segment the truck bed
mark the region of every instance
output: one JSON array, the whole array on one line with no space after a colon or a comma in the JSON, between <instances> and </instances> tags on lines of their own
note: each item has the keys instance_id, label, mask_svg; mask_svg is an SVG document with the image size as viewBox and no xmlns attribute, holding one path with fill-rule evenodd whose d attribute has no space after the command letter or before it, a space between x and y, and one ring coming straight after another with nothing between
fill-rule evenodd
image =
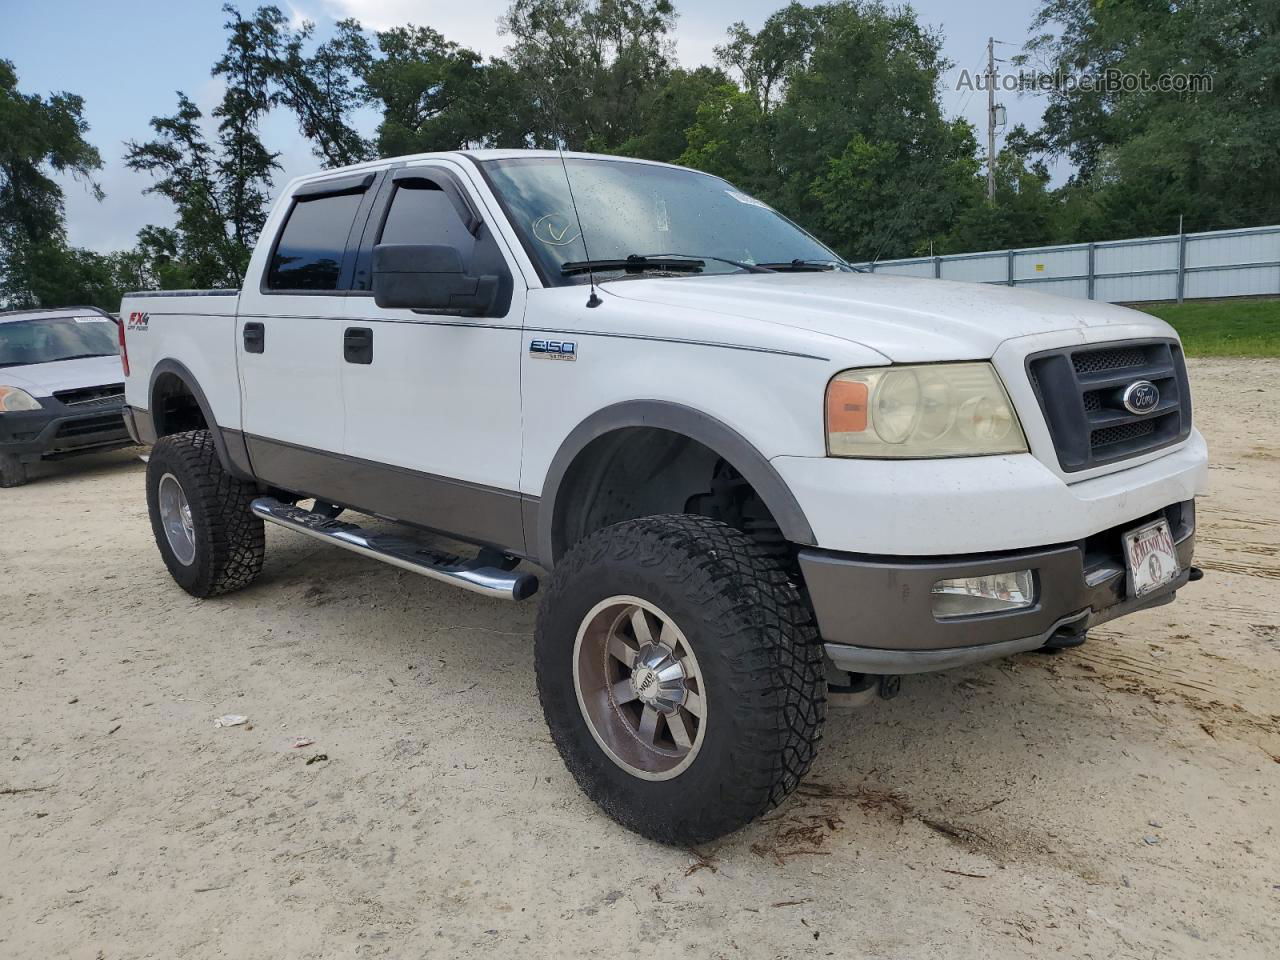
<instances>
[{"instance_id":1,"label":"truck bed","mask_svg":"<svg viewBox=\"0 0 1280 960\"><path fill-rule=\"evenodd\" d=\"M130 368L125 387L127 405L137 410L150 410L154 386L167 367L179 361L202 387L213 417L220 426L239 430L241 419L240 400L236 367L235 334L239 289L233 289L145 291L125 294L121 306L121 318Z\"/></svg>"}]
</instances>

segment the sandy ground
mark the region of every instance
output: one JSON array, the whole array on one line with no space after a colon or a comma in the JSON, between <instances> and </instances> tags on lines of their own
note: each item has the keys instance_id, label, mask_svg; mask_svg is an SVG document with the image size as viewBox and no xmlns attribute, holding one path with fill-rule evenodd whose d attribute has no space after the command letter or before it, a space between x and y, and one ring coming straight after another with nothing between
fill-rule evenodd
<instances>
[{"instance_id":1,"label":"sandy ground","mask_svg":"<svg viewBox=\"0 0 1280 960\"><path fill-rule=\"evenodd\" d=\"M1200 562L1207 574L1173 605L1106 626L1081 649L907 680L898 700L831 716L821 757L802 791L769 819L701 851L657 847L615 826L581 796L557 757L540 717L529 657L536 606L491 602L271 529L265 573L253 588L221 601L193 601L166 577L146 522L141 465L127 452L47 467L39 481L0 497L0 958L620 956L773 957L1274 957L1280 954L1280 477L1279 361L1207 361L1194 364L1199 423L1213 445L1213 492L1200 502ZM252 728L215 729L214 716L248 714Z\"/></svg>"}]
</instances>

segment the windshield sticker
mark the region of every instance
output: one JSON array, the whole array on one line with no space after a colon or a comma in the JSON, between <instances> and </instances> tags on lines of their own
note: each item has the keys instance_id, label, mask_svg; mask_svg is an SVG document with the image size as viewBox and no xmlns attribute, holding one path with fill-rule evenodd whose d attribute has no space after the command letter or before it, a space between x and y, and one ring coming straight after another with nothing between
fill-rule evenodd
<instances>
[{"instance_id":1,"label":"windshield sticker","mask_svg":"<svg viewBox=\"0 0 1280 960\"><path fill-rule=\"evenodd\" d=\"M542 243L555 246L567 245L577 240L580 235L573 220L560 213L548 213L535 220L532 225L533 236Z\"/></svg>"},{"instance_id":2,"label":"windshield sticker","mask_svg":"<svg viewBox=\"0 0 1280 960\"><path fill-rule=\"evenodd\" d=\"M656 197L654 199L655 226L656 232L670 232L670 217L665 199Z\"/></svg>"},{"instance_id":3,"label":"windshield sticker","mask_svg":"<svg viewBox=\"0 0 1280 960\"><path fill-rule=\"evenodd\" d=\"M725 190L726 194L740 203L753 206L772 211L771 207L760 200L732 190Z\"/></svg>"},{"instance_id":4,"label":"windshield sticker","mask_svg":"<svg viewBox=\"0 0 1280 960\"><path fill-rule=\"evenodd\" d=\"M106 323L113 322L106 318L90 316L91 317L78 317L74 318L76 323L80 324L95 323Z\"/></svg>"}]
</instances>

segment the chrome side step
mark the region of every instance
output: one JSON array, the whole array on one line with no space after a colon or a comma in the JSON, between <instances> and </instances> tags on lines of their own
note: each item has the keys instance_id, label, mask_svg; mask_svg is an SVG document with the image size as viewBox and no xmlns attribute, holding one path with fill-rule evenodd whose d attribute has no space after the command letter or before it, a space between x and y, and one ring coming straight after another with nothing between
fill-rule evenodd
<instances>
[{"instance_id":1,"label":"chrome side step","mask_svg":"<svg viewBox=\"0 0 1280 960\"><path fill-rule=\"evenodd\" d=\"M478 559L471 561L427 547L413 540L362 528L355 524L334 519L267 497L252 500L251 512L267 521L376 560L489 597L508 600L523 600L534 594L538 587L537 577L527 573L516 573L483 563Z\"/></svg>"}]
</instances>

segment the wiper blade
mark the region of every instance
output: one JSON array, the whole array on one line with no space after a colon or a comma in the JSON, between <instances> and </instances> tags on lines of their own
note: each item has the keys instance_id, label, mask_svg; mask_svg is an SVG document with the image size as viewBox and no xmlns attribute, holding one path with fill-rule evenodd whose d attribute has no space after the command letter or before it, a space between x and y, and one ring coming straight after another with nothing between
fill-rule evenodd
<instances>
[{"instance_id":1,"label":"wiper blade","mask_svg":"<svg viewBox=\"0 0 1280 960\"><path fill-rule=\"evenodd\" d=\"M762 265L740 261L724 257L701 254L697 255L670 253L644 255L644 259L673 258L679 258L693 260L701 258L727 264L747 272L758 273L768 273L774 271Z\"/></svg>"},{"instance_id":2,"label":"wiper blade","mask_svg":"<svg viewBox=\"0 0 1280 960\"><path fill-rule=\"evenodd\" d=\"M653 257L632 254L623 259L606 259L565 262L561 267L562 276L597 271L608 271L617 270L636 271L660 269L685 272L700 272L706 265L704 260L695 258Z\"/></svg>"},{"instance_id":3,"label":"wiper blade","mask_svg":"<svg viewBox=\"0 0 1280 960\"><path fill-rule=\"evenodd\" d=\"M837 264L832 261L825 261L794 259L786 262L764 263L757 265L774 272L823 272L837 270Z\"/></svg>"}]
</instances>

